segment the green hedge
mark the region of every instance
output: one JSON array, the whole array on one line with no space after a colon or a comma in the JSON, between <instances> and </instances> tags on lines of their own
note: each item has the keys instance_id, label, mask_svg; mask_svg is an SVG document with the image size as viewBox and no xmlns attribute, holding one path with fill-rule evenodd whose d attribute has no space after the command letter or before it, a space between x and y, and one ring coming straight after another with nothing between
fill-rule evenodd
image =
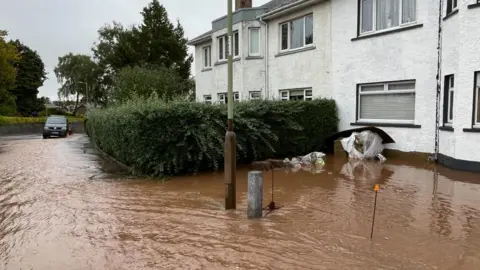
<instances>
[{"instance_id":1,"label":"green hedge","mask_svg":"<svg viewBox=\"0 0 480 270\"><path fill-rule=\"evenodd\" d=\"M165 103L151 99L150 101L131 101L125 104L89 112L86 128L96 145L105 152L123 163L132 167L138 173L160 176L169 176L184 173L215 169L223 166L223 146L226 128L227 112L226 105L211 105L199 103L179 102ZM320 99L311 101L255 101L234 103L234 128L237 139L237 156L239 165L274 157L282 158L305 154L315 150L320 151L324 149L324 139L337 131L338 117L336 105L333 100Z\"/></svg>"},{"instance_id":2,"label":"green hedge","mask_svg":"<svg viewBox=\"0 0 480 270\"><path fill-rule=\"evenodd\" d=\"M30 123L34 124L45 123L46 119L46 117L16 117L0 116L0 126L5 125L26 124ZM83 122L84 120L83 118L77 117L71 117L67 116L68 119L70 123L77 122Z\"/></svg>"}]
</instances>

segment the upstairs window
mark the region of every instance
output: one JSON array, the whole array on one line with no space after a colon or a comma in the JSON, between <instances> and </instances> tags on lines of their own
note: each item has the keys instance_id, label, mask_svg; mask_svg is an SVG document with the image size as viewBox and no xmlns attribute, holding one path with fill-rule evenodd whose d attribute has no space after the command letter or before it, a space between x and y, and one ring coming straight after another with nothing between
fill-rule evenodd
<instances>
[{"instance_id":1,"label":"upstairs window","mask_svg":"<svg viewBox=\"0 0 480 270\"><path fill-rule=\"evenodd\" d=\"M257 56L260 55L260 28L249 28L249 55L253 56Z\"/></svg>"},{"instance_id":2,"label":"upstairs window","mask_svg":"<svg viewBox=\"0 0 480 270\"><path fill-rule=\"evenodd\" d=\"M218 38L218 50L219 48L218 56L218 60L221 61L227 60L228 58L229 42L228 35L224 35ZM233 57L239 56L239 35L238 31L234 31L236 32L233 32L233 42L232 46L233 52Z\"/></svg>"},{"instance_id":3,"label":"upstairs window","mask_svg":"<svg viewBox=\"0 0 480 270\"><path fill-rule=\"evenodd\" d=\"M375 32L397 27L407 24L414 23L416 20L416 0L360 0L360 10L361 8L360 17L360 34Z\"/></svg>"},{"instance_id":4,"label":"upstairs window","mask_svg":"<svg viewBox=\"0 0 480 270\"><path fill-rule=\"evenodd\" d=\"M446 15L450 14L451 13L456 10L457 10L457 0L447 0L446 3L447 4L446 11Z\"/></svg>"},{"instance_id":5,"label":"upstairs window","mask_svg":"<svg viewBox=\"0 0 480 270\"><path fill-rule=\"evenodd\" d=\"M309 15L287 22L280 24L280 36L281 44L280 48L282 51L287 50L297 49L309 45L313 44L313 15Z\"/></svg>"},{"instance_id":6,"label":"upstairs window","mask_svg":"<svg viewBox=\"0 0 480 270\"><path fill-rule=\"evenodd\" d=\"M211 46L208 46L203 48L203 58L204 68L208 68L211 67Z\"/></svg>"}]
</instances>

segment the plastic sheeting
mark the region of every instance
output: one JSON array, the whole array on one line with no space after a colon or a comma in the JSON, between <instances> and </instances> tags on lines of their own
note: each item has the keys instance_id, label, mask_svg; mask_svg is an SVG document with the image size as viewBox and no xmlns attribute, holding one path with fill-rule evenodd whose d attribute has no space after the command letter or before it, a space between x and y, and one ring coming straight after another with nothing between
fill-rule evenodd
<instances>
[{"instance_id":1,"label":"plastic sheeting","mask_svg":"<svg viewBox=\"0 0 480 270\"><path fill-rule=\"evenodd\" d=\"M350 159L357 159L361 160L366 159L371 159L377 157L383 162L387 159L381 154L384 149L383 142L382 138L377 134L373 132L367 130L359 133L353 132L350 137L342 139L341 142L343 148L348 154Z\"/></svg>"},{"instance_id":2,"label":"plastic sheeting","mask_svg":"<svg viewBox=\"0 0 480 270\"><path fill-rule=\"evenodd\" d=\"M292 172L297 172L301 170L308 171L317 174L323 172L323 167L325 164L325 154L321 152L313 152L303 156L295 157L290 160L287 158L283 161L287 168Z\"/></svg>"}]
</instances>

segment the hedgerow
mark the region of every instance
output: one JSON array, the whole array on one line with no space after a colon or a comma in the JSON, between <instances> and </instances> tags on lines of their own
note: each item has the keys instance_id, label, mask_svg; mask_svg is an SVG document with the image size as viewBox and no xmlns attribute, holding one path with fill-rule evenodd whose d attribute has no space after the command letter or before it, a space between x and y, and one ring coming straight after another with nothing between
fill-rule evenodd
<instances>
[{"instance_id":1,"label":"hedgerow","mask_svg":"<svg viewBox=\"0 0 480 270\"><path fill-rule=\"evenodd\" d=\"M162 177L221 168L224 157L224 142L227 118L227 107L223 104L213 105L189 102L164 102L159 99L129 101L123 104L89 112L86 124L88 132L94 142L100 149L121 162L133 168L135 172ZM324 139L337 131L338 117L335 101L326 99L319 99L311 101L259 101L237 102L234 106L234 129L237 140L237 163L242 164L274 157L283 158L289 156L305 154L312 151L321 151L324 147Z\"/></svg>"}]
</instances>

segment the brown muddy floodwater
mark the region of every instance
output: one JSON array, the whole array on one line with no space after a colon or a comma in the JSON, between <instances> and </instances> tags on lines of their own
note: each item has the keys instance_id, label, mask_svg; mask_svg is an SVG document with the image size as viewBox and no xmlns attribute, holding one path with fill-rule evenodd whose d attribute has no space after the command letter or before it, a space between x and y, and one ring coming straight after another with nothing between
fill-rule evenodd
<instances>
[{"instance_id":1,"label":"brown muddy floodwater","mask_svg":"<svg viewBox=\"0 0 480 270\"><path fill-rule=\"evenodd\" d=\"M238 172L238 211L222 211L224 191L223 175L208 173L193 177L180 177L164 183L152 180L126 178L119 169L98 157L89 145L88 139L82 135L75 135L69 138L42 140L40 136L0 137L0 269L40 269L50 270L91 269L359 269L480 269L480 175L457 172L421 163L417 164L390 160L382 165L371 163L349 163L343 158L329 158L323 172L317 175L303 171L296 173L276 172L275 202L283 207L260 220L247 220L246 215L246 169ZM377 217L373 242L369 240L374 196L372 188L375 183L383 185L378 197ZM271 176L265 173L265 204L269 203Z\"/></svg>"}]
</instances>

